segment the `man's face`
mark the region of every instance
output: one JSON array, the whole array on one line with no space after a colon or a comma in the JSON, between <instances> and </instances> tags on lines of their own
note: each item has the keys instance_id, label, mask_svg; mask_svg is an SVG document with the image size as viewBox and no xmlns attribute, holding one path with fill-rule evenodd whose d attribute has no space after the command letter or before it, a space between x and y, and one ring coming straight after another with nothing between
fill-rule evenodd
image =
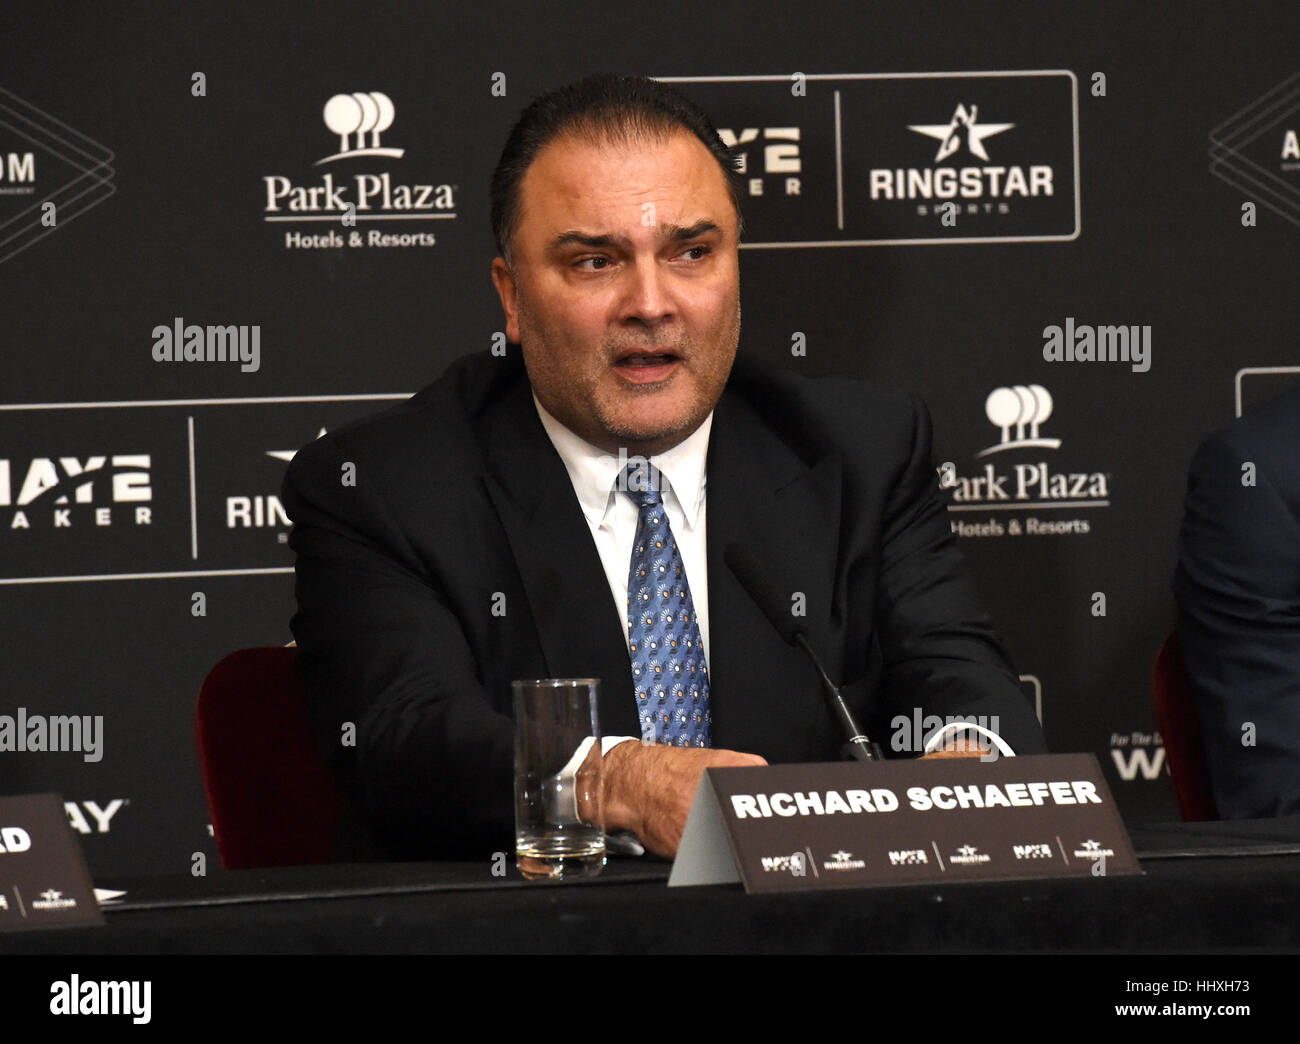
<instances>
[{"instance_id":1,"label":"man's face","mask_svg":"<svg viewBox=\"0 0 1300 1044\"><path fill-rule=\"evenodd\" d=\"M678 443L700 426L721 395L735 357L740 325L737 216L722 171L705 145L684 130L661 141L594 146L563 136L539 152L521 182L519 219L512 243L513 268L497 257L492 274L506 314L508 338L521 344L532 388L545 409L581 437L609 452L658 453Z\"/></svg>"}]
</instances>

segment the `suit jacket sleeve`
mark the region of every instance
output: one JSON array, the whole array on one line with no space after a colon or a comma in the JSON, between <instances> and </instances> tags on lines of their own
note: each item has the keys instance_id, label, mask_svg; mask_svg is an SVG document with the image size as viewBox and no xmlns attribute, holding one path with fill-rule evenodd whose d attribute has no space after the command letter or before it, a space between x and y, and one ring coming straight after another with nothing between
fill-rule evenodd
<instances>
[{"instance_id":1,"label":"suit jacket sleeve","mask_svg":"<svg viewBox=\"0 0 1300 1044\"><path fill-rule=\"evenodd\" d=\"M1277 457L1294 454L1295 432L1286 445L1253 445L1231 429L1205 440L1191 463L1174 589L1179 605L1178 630L1184 663L1200 716L1213 790L1220 814L1226 818L1272 816L1300 812L1300 487L1279 482L1286 466ZM1256 464L1256 485L1243 486L1243 463Z\"/></svg>"},{"instance_id":2,"label":"suit jacket sleeve","mask_svg":"<svg viewBox=\"0 0 1300 1044\"><path fill-rule=\"evenodd\" d=\"M1045 738L1008 658L976 594L963 555L952 532L944 495L940 492L932 454L932 428L928 410L920 400L911 395L913 416L911 447L890 491L883 520L879 614L883 688L891 713L912 719L916 706L926 715L986 718L1017 754L1046 753Z\"/></svg>"},{"instance_id":3,"label":"suit jacket sleeve","mask_svg":"<svg viewBox=\"0 0 1300 1044\"><path fill-rule=\"evenodd\" d=\"M513 729L510 717L493 708L460 622L391 512L380 461L339 431L300 450L287 472L283 489L285 507L294 523L290 543L296 553L297 612L290 623L299 647L297 669L308 695L309 711L321 747L377 842L398 859L483 852L508 846L513 821L512 794ZM342 484L344 462L356 465L355 484ZM348 722L355 726L355 747L342 742Z\"/></svg>"}]
</instances>

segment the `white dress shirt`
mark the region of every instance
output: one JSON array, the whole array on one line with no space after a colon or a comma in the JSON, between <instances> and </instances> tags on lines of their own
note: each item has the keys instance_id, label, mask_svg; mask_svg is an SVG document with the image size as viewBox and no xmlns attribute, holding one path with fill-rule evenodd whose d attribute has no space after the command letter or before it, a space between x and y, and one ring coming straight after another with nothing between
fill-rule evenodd
<instances>
[{"instance_id":1,"label":"white dress shirt","mask_svg":"<svg viewBox=\"0 0 1300 1044\"><path fill-rule=\"evenodd\" d=\"M540 421L563 462L588 525L609 585L613 608L621 622L625 640L629 646L628 675L631 671L629 622L627 614L628 583L632 551L640 508L631 497L614 489L616 480L628 461L591 445L554 418L533 396ZM671 449L648 458L662 476L661 495L673 535L681 555L707 662L709 651L707 550L706 539L706 457L713 415L711 411L696 431ZM645 849L631 833L607 835L607 844L612 851L642 855ZM591 740L581 745L560 774L572 779L590 751ZM602 754L621 743L638 738L626 736L602 736ZM563 818L579 820L575 794L572 809L566 807Z\"/></svg>"},{"instance_id":2,"label":"white dress shirt","mask_svg":"<svg viewBox=\"0 0 1300 1044\"><path fill-rule=\"evenodd\" d=\"M639 510L632 497L614 490L615 481L628 460L608 453L583 440L548 413L534 395L534 401L543 426L564 463L583 512L587 520L609 584L613 605L629 642L627 604L629 569ZM710 650L706 534L706 458L713 413L709 414L696 431L676 446L649 459L663 477L662 495L669 523L683 561L707 662Z\"/></svg>"}]
</instances>

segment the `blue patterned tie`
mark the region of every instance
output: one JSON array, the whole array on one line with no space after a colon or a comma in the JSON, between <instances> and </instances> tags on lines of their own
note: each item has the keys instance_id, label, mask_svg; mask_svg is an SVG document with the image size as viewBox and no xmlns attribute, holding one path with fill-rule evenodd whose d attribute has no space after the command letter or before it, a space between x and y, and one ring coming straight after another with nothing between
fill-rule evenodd
<instances>
[{"instance_id":1,"label":"blue patterned tie","mask_svg":"<svg viewBox=\"0 0 1300 1044\"><path fill-rule=\"evenodd\" d=\"M629 570L628 597L629 642L632 671L643 738L665 745L710 747L709 673L685 569L662 502L660 472L642 458L625 467L618 486L640 506Z\"/></svg>"}]
</instances>

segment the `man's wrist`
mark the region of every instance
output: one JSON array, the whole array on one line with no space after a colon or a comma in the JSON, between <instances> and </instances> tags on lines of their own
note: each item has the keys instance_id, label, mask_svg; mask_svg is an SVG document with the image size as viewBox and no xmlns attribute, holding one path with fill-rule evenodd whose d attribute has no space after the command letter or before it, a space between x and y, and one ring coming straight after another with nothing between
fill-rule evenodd
<instances>
[{"instance_id":1,"label":"man's wrist","mask_svg":"<svg viewBox=\"0 0 1300 1044\"><path fill-rule=\"evenodd\" d=\"M638 764L639 743L620 742L611 747L603 756L602 762L605 828L607 832L630 831L640 836L642 827L636 795L638 778L643 774Z\"/></svg>"}]
</instances>

